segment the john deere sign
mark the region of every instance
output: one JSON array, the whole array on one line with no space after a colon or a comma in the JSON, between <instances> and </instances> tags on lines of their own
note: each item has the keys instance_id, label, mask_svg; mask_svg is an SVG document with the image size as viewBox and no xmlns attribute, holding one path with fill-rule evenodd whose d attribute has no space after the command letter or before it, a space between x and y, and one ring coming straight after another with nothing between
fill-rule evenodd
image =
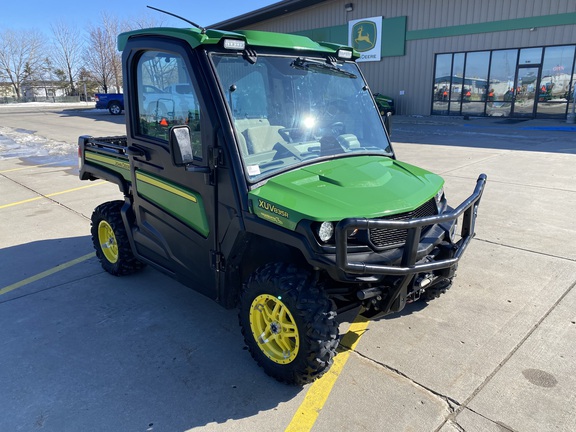
<instances>
[{"instance_id":1,"label":"john deere sign","mask_svg":"<svg viewBox=\"0 0 576 432\"><path fill-rule=\"evenodd\" d=\"M360 59L357 61L381 61L381 41L382 17L374 17L372 18L366 18L358 20L349 21L349 45L353 46L361 55Z\"/></svg>"}]
</instances>

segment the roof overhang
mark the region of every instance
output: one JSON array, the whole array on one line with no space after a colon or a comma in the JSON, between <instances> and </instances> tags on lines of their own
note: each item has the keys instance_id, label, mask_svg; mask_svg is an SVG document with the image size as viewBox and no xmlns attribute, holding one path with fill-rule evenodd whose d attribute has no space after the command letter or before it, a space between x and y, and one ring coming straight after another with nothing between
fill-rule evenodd
<instances>
[{"instance_id":1,"label":"roof overhang","mask_svg":"<svg viewBox=\"0 0 576 432\"><path fill-rule=\"evenodd\" d=\"M328 0L284 0L263 8L223 21L210 25L209 28L216 28L222 30L232 30L249 27L250 25L271 19L309 7L323 2Z\"/></svg>"}]
</instances>

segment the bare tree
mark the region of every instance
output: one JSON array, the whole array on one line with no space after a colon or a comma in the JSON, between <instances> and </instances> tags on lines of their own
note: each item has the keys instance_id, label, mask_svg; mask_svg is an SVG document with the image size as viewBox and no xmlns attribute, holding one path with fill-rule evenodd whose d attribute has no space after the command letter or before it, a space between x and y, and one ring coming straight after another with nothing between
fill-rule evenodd
<instances>
[{"instance_id":1,"label":"bare tree","mask_svg":"<svg viewBox=\"0 0 576 432\"><path fill-rule=\"evenodd\" d=\"M44 37L38 32L34 30L16 30L6 29L0 33L0 78L8 81L12 86L16 94L17 98L21 98L22 86L27 80L31 79L34 72L41 65L44 60Z\"/></svg>"},{"instance_id":2,"label":"bare tree","mask_svg":"<svg viewBox=\"0 0 576 432\"><path fill-rule=\"evenodd\" d=\"M153 14L145 13L129 20L130 30L143 29L155 27L160 27L164 26L164 21L158 17L158 13Z\"/></svg>"},{"instance_id":3,"label":"bare tree","mask_svg":"<svg viewBox=\"0 0 576 432\"><path fill-rule=\"evenodd\" d=\"M62 20L51 25L53 40L53 54L52 61L58 71L64 72L69 89L69 94L74 95L78 94L75 84L81 64L82 58L82 54L84 46L80 31L78 27L66 24Z\"/></svg>"},{"instance_id":4,"label":"bare tree","mask_svg":"<svg viewBox=\"0 0 576 432\"><path fill-rule=\"evenodd\" d=\"M105 93L108 93L108 89L112 78L111 63L111 59L109 58L105 31L99 27L93 27L88 30L89 33L85 59L87 67L91 72L94 78L102 88Z\"/></svg>"},{"instance_id":5,"label":"bare tree","mask_svg":"<svg viewBox=\"0 0 576 432\"><path fill-rule=\"evenodd\" d=\"M43 88L46 99L47 98L55 96L53 89L54 79L55 77L53 63L49 57L45 57L38 65L35 69L31 74L31 78L29 78L30 84L37 88Z\"/></svg>"},{"instance_id":6,"label":"bare tree","mask_svg":"<svg viewBox=\"0 0 576 432\"><path fill-rule=\"evenodd\" d=\"M119 92L122 86L121 54L117 51L117 36L123 29L123 25L115 18L103 13L102 16L102 22L98 27L92 26L88 31L89 35L85 58L88 67L93 73L95 78L106 93L111 87L115 87L116 91Z\"/></svg>"}]
</instances>

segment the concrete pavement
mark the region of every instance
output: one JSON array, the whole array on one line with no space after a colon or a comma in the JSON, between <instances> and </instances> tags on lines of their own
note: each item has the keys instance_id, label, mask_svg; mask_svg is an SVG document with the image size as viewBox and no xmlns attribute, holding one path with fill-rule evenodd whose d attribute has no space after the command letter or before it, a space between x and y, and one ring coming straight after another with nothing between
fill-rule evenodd
<instances>
[{"instance_id":1,"label":"concrete pavement","mask_svg":"<svg viewBox=\"0 0 576 432\"><path fill-rule=\"evenodd\" d=\"M479 173L488 173L488 182L479 212L477 235L462 261L453 289L434 302L409 304L402 313L371 322L319 413L312 431L576 431L576 223L576 129L560 120L528 120L395 117L392 136L398 158L443 175L449 202L457 203L471 193ZM91 253L88 217L96 204L121 197L114 185L80 182L75 175L75 154L71 154L66 165L38 166L17 158L0 160L0 384L0 430L97 431L106 430L133 431L224 431L283 430L295 416L310 386L300 389L284 386L265 376L245 351L234 311L227 311L151 269L127 278L115 278L103 272L93 257L58 271L59 266ZM43 116L49 127L36 133L50 140L74 135L53 124L71 117ZM46 271L55 272L2 294L2 289ZM0 127L22 127L8 117L0 116ZM77 134L94 134L84 126ZM96 126L106 128L105 117Z\"/></svg>"},{"instance_id":2,"label":"concrete pavement","mask_svg":"<svg viewBox=\"0 0 576 432\"><path fill-rule=\"evenodd\" d=\"M453 410L443 429L540 431L576 429L575 396L576 335L575 314L561 310L574 311L574 285L576 281L576 227L573 216L576 210L576 128L560 120L533 120L514 122L504 119L397 118L393 138L402 142L396 145L398 156L441 173L446 180L449 199L462 193L478 171L487 172L489 180L479 212L476 242L459 269L457 288L439 302L428 305L425 313L397 319L389 330L401 335L393 346L393 358L383 357L381 362L405 373L419 383L446 398ZM439 308L438 312L428 316L430 308ZM423 338L418 336L425 328L429 334ZM371 355L374 348L366 348Z\"/></svg>"}]
</instances>

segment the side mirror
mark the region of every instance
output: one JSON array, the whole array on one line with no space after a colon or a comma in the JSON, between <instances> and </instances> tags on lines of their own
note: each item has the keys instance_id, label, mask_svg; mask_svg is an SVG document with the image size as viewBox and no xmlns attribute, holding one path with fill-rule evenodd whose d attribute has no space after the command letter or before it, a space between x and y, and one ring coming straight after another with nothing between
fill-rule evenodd
<instances>
[{"instance_id":1,"label":"side mirror","mask_svg":"<svg viewBox=\"0 0 576 432\"><path fill-rule=\"evenodd\" d=\"M193 157L192 145L190 135L190 128L186 125L177 125L172 128L170 132L169 143L173 161L176 166L183 166L193 162L194 158Z\"/></svg>"},{"instance_id":2,"label":"side mirror","mask_svg":"<svg viewBox=\"0 0 576 432\"><path fill-rule=\"evenodd\" d=\"M391 136L392 123L391 116L392 118L392 114L391 112L387 112L384 119L384 124L389 136Z\"/></svg>"},{"instance_id":3,"label":"side mirror","mask_svg":"<svg viewBox=\"0 0 576 432\"><path fill-rule=\"evenodd\" d=\"M194 159L192 145L190 128L186 125L175 125L170 131L169 144L173 162L176 166L185 166L188 172L210 173L210 168L206 166L193 166Z\"/></svg>"}]
</instances>

